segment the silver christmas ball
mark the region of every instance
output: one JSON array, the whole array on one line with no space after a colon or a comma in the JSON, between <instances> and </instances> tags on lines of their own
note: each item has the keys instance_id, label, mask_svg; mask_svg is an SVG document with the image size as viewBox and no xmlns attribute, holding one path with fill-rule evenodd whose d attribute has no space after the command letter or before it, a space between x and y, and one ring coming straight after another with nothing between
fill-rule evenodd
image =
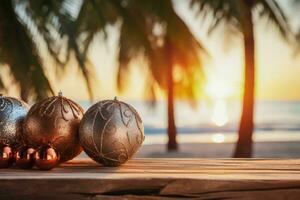
<instances>
[{"instance_id":1,"label":"silver christmas ball","mask_svg":"<svg viewBox=\"0 0 300 200\"><path fill-rule=\"evenodd\" d=\"M27 104L21 100L15 98L9 97L7 97L0 95L0 146L8 146L14 149L17 147L22 137L22 124L24 120L29 108Z\"/></svg>"},{"instance_id":2,"label":"silver christmas ball","mask_svg":"<svg viewBox=\"0 0 300 200\"><path fill-rule=\"evenodd\" d=\"M85 152L94 160L106 166L118 166L124 163L134 155L141 146L144 140L144 129L142 121L136 110L131 106L115 99L116 100L110 100L100 101L87 110L80 124L79 133L79 140Z\"/></svg>"}]
</instances>

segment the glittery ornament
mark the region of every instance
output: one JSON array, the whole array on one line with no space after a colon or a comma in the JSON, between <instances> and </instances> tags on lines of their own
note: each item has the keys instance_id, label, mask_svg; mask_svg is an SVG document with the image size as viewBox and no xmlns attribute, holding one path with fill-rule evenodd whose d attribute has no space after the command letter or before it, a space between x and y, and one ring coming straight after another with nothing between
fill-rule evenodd
<instances>
[{"instance_id":1,"label":"glittery ornament","mask_svg":"<svg viewBox=\"0 0 300 200\"><path fill-rule=\"evenodd\" d=\"M29 111L24 123L24 134L26 138L26 143L27 145L36 149L49 144L59 153L60 157L60 162L64 162L73 158L79 154L82 150L78 140L78 130L80 121L83 115L83 109L76 103L71 100L64 97L59 92L59 95L45 99L35 104Z\"/></svg>"},{"instance_id":2,"label":"glittery ornament","mask_svg":"<svg viewBox=\"0 0 300 200\"><path fill-rule=\"evenodd\" d=\"M134 155L143 143L144 139L144 129L141 118L135 109L131 106L116 99L114 100L109 100L101 101L92 106L85 114L81 122L79 134L80 143L88 155L94 160L106 166L118 166L124 163Z\"/></svg>"},{"instance_id":3,"label":"glittery ornament","mask_svg":"<svg viewBox=\"0 0 300 200\"><path fill-rule=\"evenodd\" d=\"M21 135L22 137L22 124L26 115L28 111L28 105L24 102L15 98L2 96L0 93L0 147L3 148L4 146L8 146L14 149L18 146L18 140L19 142Z\"/></svg>"}]
</instances>

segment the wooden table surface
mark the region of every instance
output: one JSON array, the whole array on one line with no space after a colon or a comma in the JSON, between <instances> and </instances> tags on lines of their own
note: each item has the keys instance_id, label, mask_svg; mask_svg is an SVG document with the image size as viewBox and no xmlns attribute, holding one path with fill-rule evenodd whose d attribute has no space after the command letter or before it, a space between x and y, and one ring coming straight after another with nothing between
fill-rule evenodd
<instances>
[{"instance_id":1,"label":"wooden table surface","mask_svg":"<svg viewBox=\"0 0 300 200\"><path fill-rule=\"evenodd\" d=\"M87 199L181 199L189 198L202 199L265 199L300 199L300 159L164 159L156 159L134 159L119 168L110 168L101 166L90 160L74 160L64 164L50 171L40 171L36 169L30 170L23 170L15 168L9 169L0 169L0 199L62 199L66 200Z\"/></svg>"}]
</instances>

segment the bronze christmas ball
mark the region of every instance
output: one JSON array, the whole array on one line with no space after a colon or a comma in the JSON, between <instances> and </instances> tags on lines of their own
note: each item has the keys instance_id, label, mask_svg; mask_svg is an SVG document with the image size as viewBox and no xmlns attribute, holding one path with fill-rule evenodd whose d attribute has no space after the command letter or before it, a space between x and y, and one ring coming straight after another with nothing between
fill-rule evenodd
<instances>
[{"instance_id":1,"label":"bronze christmas ball","mask_svg":"<svg viewBox=\"0 0 300 200\"><path fill-rule=\"evenodd\" d=\"M116 99L114 100L107 100L98 102L87 110L80 124L79 133L79 140L85 152L94 160L106 166L118 166L124 163L133 156L141 146L144 140L144 129L142 121L136 110L131 106Z\"/></svg>"},{"instance_id":2,"label":"bronze christmas ball","mask_svg":"<svg viewBox=\"0 0 300 200\"><path fill-rule=\"evenodd\" d=\"M21 146L17 151L15 154L15 160L16 166L17 166L23 169L29 169L33 167L35 163L35 150L26 146Z\"/></svg>"},{"instance_id":3,"label":"bronze christmas ball","mask_svg":"<svg viewBox=\"0 0 300 200\"><path fill-rule=\"evenodd\" d=\"M60 158L59 160L59 155L55 149L49 145L46 145L41 147L35 152L34 161L35 159L35 164L38 169L44 170L48 170L52 169L56 166L58 165Z\"/></svg>"},{"instance_id":4,"label":"bronze christmas ball","mask_svg":"<svg viewBox=\"0 0 300 200\"><path fill-rule=\"evenodd\" d=\"M31 147L37 149L42 146L50 144L54 148L55 148L60 155L60 162L64 162L73 158L77 156L83 150L79 144L78 135L78 130L80 121L83 116L83 109L77 104L71 100L64 97L59 92L59 95L45 99L35 104L29 111L25 119L24 126L24 134L26 138L26 144Z\"/></svg>"},{"instance_id":5,"label":"bronze christmas ball","mask_svg":"<svg viewBox=\"0 0 300 200\"><path fill-rule=\"evenodd\" d=\"M5 146L9 146L14 150L18 145L18 143L22 134L22 124L24 120L29 108L27 104L24 102L15 98L9 97L5 97L0 94L0 147L2 148Z\"/></svg>"},{"instance_id":6,"label":"bronze christmas ball","mask_svg":"<svg viewBox=\"0 0 300 200\"><path fill-rule=\"evenodd\" d=\"M11 148L12 147L6 146L2 146L4 147L0 147L0 168L7 168L11 167L14 161L14 157L13 152Z\"/></svg>"}]
</instances>

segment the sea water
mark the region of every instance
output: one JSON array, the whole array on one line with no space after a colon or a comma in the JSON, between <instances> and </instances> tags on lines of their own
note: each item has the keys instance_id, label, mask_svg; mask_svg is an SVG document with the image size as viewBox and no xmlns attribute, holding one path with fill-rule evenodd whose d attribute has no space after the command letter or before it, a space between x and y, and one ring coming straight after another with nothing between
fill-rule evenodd
<instances>
[{"instance_id":1,"label":"sea water","mask_svg":"<svg viewBox=\"0 0 300 200\"><path fill-rule=\"evenodd\" d=\"M175 116L179 142L204 143L213 143L232 142L236 141L241 111L241 103L237 101L201 101L196 103L192 103L187 101L177 101L175 107ZM254 119L255 123L254 140L257 141L300 141L300 101L257 101L255 107L255 115ZM148 144L159 143L164 144L167 140L167 106L165 101L157 101L153 107L150 102L144 101L129 101L130 104L135 107L140 114L144 122L146 138L145 143ZM79 102L86 110L91 104L87 102Z\"/></svg>"}]
</instances>

